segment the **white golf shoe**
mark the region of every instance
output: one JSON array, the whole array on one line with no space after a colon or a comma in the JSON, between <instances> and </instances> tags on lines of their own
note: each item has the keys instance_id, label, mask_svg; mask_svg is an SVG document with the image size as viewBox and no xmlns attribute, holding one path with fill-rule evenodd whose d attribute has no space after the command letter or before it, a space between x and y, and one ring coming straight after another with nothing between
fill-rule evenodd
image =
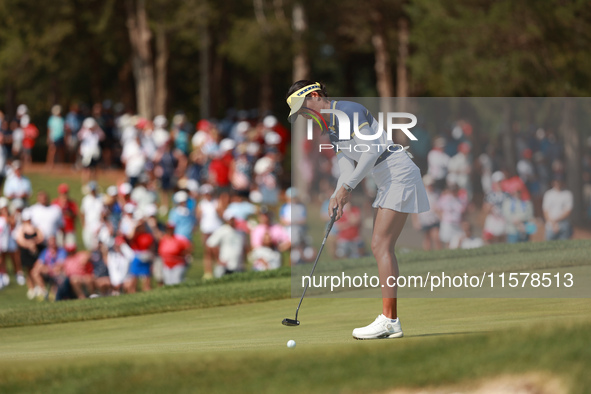
<instances>
[{"instance_id":1,"label":"white golf shoe","mask_svg":"<svg viewBox=\"0 0 591 394\"><path fill-rule=\"evenodd\" d=\"M398 318L394 320L386 317L382 314L380 314L373 323L365 327L359 328L355 328L352 333L353 337L360 340L365 339L379 339L398 338L403 337L400 321Z\"/></svg>"}]
</instances>

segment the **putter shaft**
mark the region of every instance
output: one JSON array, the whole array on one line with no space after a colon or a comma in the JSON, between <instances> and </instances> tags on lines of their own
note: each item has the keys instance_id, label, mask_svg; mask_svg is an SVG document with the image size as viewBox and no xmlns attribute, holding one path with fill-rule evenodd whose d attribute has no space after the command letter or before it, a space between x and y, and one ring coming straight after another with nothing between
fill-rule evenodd
<instances>
[{"instance_id":1,"label":"putter shaft","mask_svg":"<svg viewBox=\"0 0 591 394\"><path fill-rule=\"evenodd\" d=\"M329 223L323 240L316 258L314 263L310 274L310 278L312 277L321 254L327 240L329 234L334 224L336 218L337 208L336 206L333 210L333 214ZM309 280L305 286L304 290L298 305L295 316L295 321L299 321L297 319L299 311L306 292L309 286Z\"/></svg>"}]
</instances>

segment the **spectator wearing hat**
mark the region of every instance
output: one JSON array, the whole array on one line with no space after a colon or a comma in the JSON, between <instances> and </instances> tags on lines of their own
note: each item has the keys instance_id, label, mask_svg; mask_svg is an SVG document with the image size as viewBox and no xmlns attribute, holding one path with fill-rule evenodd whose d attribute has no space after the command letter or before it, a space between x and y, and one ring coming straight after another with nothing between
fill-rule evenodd
<instances>
[{"instance_id":1,"label":"spectator wearing hat","mask_svg":"<svg viewBox=\"0 0 591 394\"><path fill-rule=\"evenodd\" d=\"M58 242L58 244L64 245L67 238L71 239L75 239L76 233L76 221L79 213L78 206L74 200L69 197L69 188L68 184L63 183L58 186L58 196L53 200L52 204L60 208L62 213L63 225L61 237L63 242Z\"/></svg>"},{"instance_id":2,"label":"spectator wearing hat","mask_svg":"<svg viewBox=\"0 0 591 394\"><path fill-rule=\"evenodd\" d=\"M520 177L516 175L515 171L511 170L512 171L504 171L505 178L501 182L501 187L503 191L509 194L513 194L517 188L519 189L521 197L524 201L530 201L531 199L530 193L525 184Z\"/></svg>"},{"instance_id":3,"label":"spectator wearing hat","mask_svg":"<svg viewBox=\"0 0 591 394\"><path fill-rule=\"evenodd\" d=\"M106 256L107 245L111 243L112 237L99 237L97 247L90 252L89 258L93 268L94 287L99 295L103 296L110 295L112 289L110 279Z\"/></svg>"},{"instance_id":4,"label":"spectator wearing hat","mask_svg":"<svg viewBox=\"0 0 591 394\"><path fill-rule=\"evenodd\" d=\"M233 161L230 164L229 175L232 188L237 191L248 191L251 189L253 178L253 166L246 153L246 146L242 144L237 147L237 154ZM227 140L223 140L220 146Z\"/></svg>"},{"instance_id":5,"label":"spectator wearing hat","mask_svg":"<svg viewBox=\"0 0 591 394\"><path fill-rule=\"evenodd\" d=\"M359 258L365 255L365 250L363 238L361 236L361 228L362 222L361 215L361 211L359 207L349 203L343 209L343 213L340 219L335 224L338 231L336 235L336 249L335 253L338 258Z\"/></svg>"},{"instance_id":6,"label":"spectator wearing hat","mask_svg":"<svg viewBox=\"0 0 591 394\"><path fill-rule=\"evenodd\" d=\"M235 215L232 211L226 210L223 215L225 223L215 231L211 235L207 240L206 245L211 248L219 248L218 265L214 271L214 276L218 277L236 272L240 272L244 270L244 262L248 246L245 233L241 231L237 228Z\"/></svg>"},{"instance_id":7,"label":"spectator wearing hat","mask_svg":"<svg viewBox=\"0 0 591 394\"><path fill-rule=\"evenodd\" d=\"M182 113L177 113L173 118L173 123L171 131L171 138L174 143L175 149L179 150L184 156L188 156L189 152L189 135L192 130L192 126L188 122L186 116Z\"/></svg>"},{"instance_id":8,"label":"spectator wearing hat","mask_svg":"<svg viewBox=\"0 0 591 394\"><path fill-rule=\"evenodd\" d=\"M10 279L6 269L8 256L10 257L16 274L17 283L22 286L26 283L25 277L23 273L20 261L20 257L18 253L16 253L17 247L13 234L13 230L15 227L15 222L16 216L21 214L10 215L8 206L9 200L5 197L0 197L0 288L6 286L10 283ZM23 200L13 200L17 202Z\"/></svg>"},{"instance_id":9,"label":"spectator wearing hat","mask_svg":"<svg viewBox=\"0 0 591 394\"><path fill-rule=\"evenodd\" d=\"M21 220L21 224L15 230L15 239L19 248L21 265L26 275L26 281L28 289L27 296L30 300L39 295L35 288L34 283L31 277L31 271L38 257L45 238L41 230L32 223L31 213L28 208L22 211Z\"/></svg>"},{"instance_id":10,"label":"spectator wearing hat","mask_svg":"<svg viewBox=\"0 0 591 394\"><path fill-rule=\"evenodd\" d=\"M175 180L183 174L187 164L187 157L181 152L173 148L173 143L169 138L158 150L154 158L154 162L155 168L154 173L156 177L160 182L162 204L168 207L170 195L174 189L175 185Z\"/></svg>"},{"instance_id":11,"label":"spectator wearing hat","mask_svg":"<svg viewBox=\"0 0 591 394\"><path fill-rule=\"evenodd\" d=\"M153 235L149 231L144 217L142 212L138 210L133 214L136 221L136 225L129 237L130 241L129 244L134 253L134 257L130 264L129 271L129 278L125 281L124 286L127 293L135 293L137 288L138 278L140 279L143 291L149 291L151 288L151 267L156 249Z\"/></svg>"},{"instance_id":12,"label":"spectator wearing hat","mask_svg":"<svg viewBox=\"0 0 591 394\"><path fill-rule=\"evenodd\" d=\"M428 211L412 215L413 224L415 228L423 233L423 241L422 245L424 250L441 250L441 242L439 233L440 229L440 219L436 211L437 203L439 196L434 187L434 181L431 175L425 174L423 177L423 182L425 186L429 202L430 210Z\"/></svg>"},{"instance_id":13,"label":"spectator wearing hat","mask_svg":"<svg viewBox=\"0 0 591 394\"><path fill-rule=\"evenodd\" d=\"M118 188L119 201L119 205L122 207L129 203L134 204L131 198L131 194L133 190L133 187L127 182L123 182L125 183L120 184Z\"/></svg>"},{"instance_id":14,"label":"spectator wearing hat","mask_svg":"<svg viewBox=\"0 0 591 394\"><path fill-rule=\"evenodd\" d=\"M124 166L128 182L133 188L137 183L139 178L145 169L146 163L146 156L142 148L139 135L137 133L134 138L129 139L125 142L121 156L121 160Z\"/></svg>"},{"instance_id":15,"label":"spectator wearing hat","mask_svg":"<svg viewBox=\"0 0 591 394\"><path fill-rule=\"evenodd\" d=\"M486 215L483 231L483 238L486 243L496 243L503 242L505 237L505 230L506 224L502 209L504 200L506 199L506 193L502 192L501 182L505 179L505 175L501 171L496 171L491 176L491 189L485 196L485 200L483 206L483 210Z\"/></svg>"},{"instance_id":16,"label":"spectator wearing hat","mask_svg":"<svg viewBox=\"0 0 591 394\"><path fill-rule=\"evenodd\" d=\"M0 115L0 187L3 185L5 178L7 167L7 158L8 160L10 150L3 144L5 144L4 139L10 139L11 137L5 134L9 132L3 128L2 125L6 125L6 123Z\"/></svg>"},{"instance_id":17,"label":"spectator wearing hat","mask_svg":"<svg viewBox=\"0 0 591 394\"><path fill-rule=\"evenodd\" d=\"M60 105L54 105L51 109L51 116L49 117L47 126L48 132L47 138L48 150L46 160L46 164L49 168L53 167L57 153L58 161L63 161L65 142L65 123L61 113L62 110Z\"/></svg>"},{"instance_id":18,"label":"spectator wearing hat","mask_svg":"<svg viewBox=\"0 0 591 394\"><path fill-rule=\"evenodd\" d=\"M199 183L193 179L189 179L185 178L186 182L185 186L183 189L188 193L188 197L187 206L193 214L196 214L197 205L199 197Z\"/></svg>"},{"instance_id":19,"label":"spectator wearing hat","mask_svg":"<svg viewBox=\"0 0 591 394\"><path fill-rule=\"evenodd\" d=\"M81 163L84 169L83 175L84 175L83 181L87 182L91 179L96 179L96 168L99 162L101 155L100 143L105 139L105 134L94 118L89 117L84 120L81 128L76 136L80 142L80 148Z\"/></svg>"},{"instance_id":20,"label":"spectator wearing hat","mask_svg":"<svg viewBox=\"0 0 591 394\"><path fill-rule=\"evenodd\" d=\"M163 263L163 280L165 285L176 285L182 283L187 267L187 260L191 252L191 244L184 236L175 235L174 223L168 223L165 233L160 240L158 248L158 253Z\"/></svg>"},{"instance_id":21,"label":"spectator wearing hat","mask_svg":"<svg viewBox=\"0 0 591 394\"><path fill-rule=\"evenodd\" d=\"M117 234L124 236L128 240L130 240L133 230L136 225L136 221L134 218L134 214L136 211L136 206L131 203L126 203L123 207L122 211L122 215Z\"/></svg>"},{"instance_id":22,"label":"spectator wearing hat","mask_svg":"<svg viewBox=\"0 0 591 394\"><path fill-rule=\"evenodd\" d=\"M168 219L168 223L172 223L175 228L174 234L186 238L190 243L191 241L196 221L195 214L187 207L188 195L186 191L179 191L173 195L173 201L175 205L171 210Z\"/></svg>"},{"instance_id":23,"label":"spectator wearing hat","mask_svg":"<svg viewBox=\"0 0 591 394\"><path fill-rule=\"evenodd\" d=\"M81 202L80 210L82 221L82 236L84 244L87 250L93 250L96 246L98 231L101 224L101 218L104 206L102 197L98 193L98 186L95 181L91 181L87 186L88 192L83 198Z\"/></svg>"},{"instance_id":24,"label":"spectator wearing hat","mask_svg":"<svg viewBox=\"0 0 591 394\"><path fill-rule=\"evenodd\" d=\"M23 140L22 144L23 148L23 161L27 164L32 162L32 158L31 154L37 138L39 135L39 130L35 125L30 122L30 118L28 114L26 114L21 117L20 125L23 131Z\"/></svg>"},{"instance_id":25,"label":"spectator wearing hat","mask_svg":"<svg viewBox=\"0 0 591 394\"><path fill-rule=\"evenodd\" d=\"M41 230L45 238L56 237L61 233L64 225L62 214L62 210L58 206L50 204L49 196L47 192L42 190L37 193L37 203L28 208L31 214L33 224Z\"/></svg>"},{"instance_id":26,"label":"spectator wearing hat","mask_svg":"<svg viewBox=\"0 0 591 394\"><path fill-rule=\"evenodd\" d=\"M76 244L69 243L64 246L68 256L64 260L63 267L64 279L58 288L56 297L56 301L75 298L80 299L84 299L93 295L95 290L94 283L93 266L90 257L90 253L86 251L77 251Z\"/></svg>"},{"instance_id":27,"label":"spectator wearing hat","mask_svg":"<svg viewBox=\"0 0 591 394\"><path fill-rule=\"evenodd\" d=\"M170 134L166 128L168 122L165 116L161 115L158 115L154 118L153 123L154 129L152 134L152 138L154 142L157 149L159 149L165 145L170 139Z\"/></svg>"},{"instance_id":28,"label":"spectator wearing hat","mask_svg":"<svg viewBox=\"0 0 591 394\"><path fill-rule=\"evenodd\" d=\"M29 179L23 175L21 161L16 160L11 163L11 169L4 185L3 192L4 196L11 200L18 198L24 200L25 204L32 193L31 183Z\"/></svg>"},{"instance_id":29,"label":"spectator wearing hat","mask_svg":"<svg viewBox=\"0 0 591 394\"><path fill-rule=\"evenodd\" d=\"M111 285L113 290L113 295L118 295L121 293L124 282L128 274L129 267L131 262L134 258L134 252L126 242L124 236L118 236L110 246L107 251L105 261L108 267L108 271Z\"/></svg>"},{"instance_id":30,"label":"spectator wearing hat","mask_svg":"<svg viewBox=\"0 0 591 394\"><path fill-rule=\"evenodd\" d=\"M67 256L67 253L65 249L58 246L55 236L47 238L47 246L40 254L31 272L31 277L35 285L35 290L38 297L43 298L48 294L46 290L48 286L51 286L50 294L55 298L58 286L61 282L60 274L61 274L63 264Z\"/></svg>"},{"instance_id":31,"label":"spectator wearing hat","mask_svg":"<svg viewBox=\"0 0 591 394\"><path fill-rule=\"evenodd\" d=\"M530 235L535 233L534 225L532 221L534 217L533 214L533 206L530 200L524 200L522 194L522 189L517 184L513 184L512 189L508 189L508 197L503 201L502 210L506 225L506 234L508 243L512 243L525 242L529 241Z\"/></svg>"},{"instance_id":32,"label":"spectator wearing hat","mask_svg":"<svg viewBox=\"0 0 591 394\"><path fill-rule=\"evenodd\" d=\"M203 197L198 204L196 213L200 228L201 238L204 248L203 267L204 265L204 279L211 279L213 276L213 270L214 262L216 262L217 254L215 248L207 247L207 241L211 234L221 227L223 223L221 217L223 213L223 209L218 199L213 197L214 188L209 184L205 184L200 187L200 193Z\"/></svg>"},{"instance_id":33,"label":"spectator wearing hat","mask_svg":"<svg viewBox=\"0 0 591 394\"><path fill-rule=\"evenodd\" d=\"M450 158L444 151L446 143L445 138L439 137L434 140L434 146L427 156L428 166L428 174L433 178L435 190L442 191L446 185L446 180L449 162Z\"/></svg>"},{"instance_id":34,"label":"spectator wearing hat","mask_svg":"<svg viewBox=\"0 0 591 394\"><path fill-rule=\"evenodd\" d=\"M69 111L66 115L65 120L65 142L67 151L68 161L71 162L76 162L76 150L78 143L77 135L82 125L82 121L78 103L74 103L70 105Z\"/></svg>"},{"instance_id":35,"label":"spectator wearing hat","mask_svg":"<svg viewBox=\"0 0 591 394\"><path fill-rule=\"evenodd\" d=\"M245 191L240 191L242 192L235 191L232 196L232 199L230 203L227 207L225 211L231 212L236 221L236 224L238 228L246 233L250 232L247 225L247 219L252 215L256 214L258 208L248 200L249 193Z\"/></svg>"},{"instance_id":36,"label":"spectator wearing hat","mask_svg":"<svg viewBox=\"0 0 591 394\"><path fill-rule=\"evenodd\" d=\"M463 142L458 145L458 152L452 157L450 159L448 163L448 176L452 176L459 188L467 191L469 199L471 196L471 190L470 177L472 166L470 159L470 155L471 147L467 142Z\"/></svg>"},{"instance_id":37,"label":"spectator wearing hat","mask_svg":"<svg viewBox=\"0 0 591 394\"><path fill-rule=\"evenodd\" d=\"M467 200L460 195L458 185L452 183L441 194L435 206L438 213L441 219L440 226L440 238L441 242L448 246L452 239L457 236L461 235L463 231L461 227L462 219L467 207Z\"/></svg>"},{"instance_id":38,"label":"spectator wearing hat","mask_svg":"<svg viewBox=\"0 0 591 394\"><path fill-rule=\"evenodd\" d=\"M23 129L20 125L20 120L12 120L10 123L11 136L10 141L11 139L11 154L13 159L18 159L18 160L22 159L22 151L23 149L22 144L24 137L24 133Z\"/></svg>"},{"instance_id":39,"label":"spectator wearing hat","mask_svg":"<svg viewBox=\"0 0 591 394\"><path fill-rule=\"evenodd\" d=\"M307 244L307 211L305 205L300 202L297 189L291 187L286 190L285 195L286 203L280 209L279 215L281 224L289 235L292 248L291 255L292 264L297 264L302 260L303 254Z\"/></svg>"},{"instance_id":40,"label":"spectator wearing hat","mask_svg":"<svg viewBox=\"0 0 591 394\"><path fill-rule=\"evenodd\" d=\"M157 216L158 214L158 207L154 204L147 204L142 210L148 230L154 238L155 246L154 244L155 250L158 250L159 243L166 231L166 225L159 220ZM163 263L160 256L156 255L153 260L152 267L152 276L156 282L160 285L163 283Z\"/></svg>"},{"instance_id":41,"label":"spectator wearing hat","mask_svg":"<svg viewBox=\"0 0 591 394\"><path fill-rule=\"evenodd\" d=\"M258 216L258 224L252 230L250 234L250 244L252 249L250 257L253 261L253 269L258 270L276 269L280 267L281 263L281 252L289 250L290 246L289 236L285 231L281 225L273 223L272 218L272 212L263 206Z\"/></svg>"},{"instance_id":42,"label":"spectator wearing hat","mask_svg":"<svg viewBox=\"0 0 591 394\"><path fill-rule=\"evenodd\" d=\"M535 170L532 160L533 154L531 148L527 148L522 151L521 158L518 162L516 167L518 176L519 176L527 188L528 190L532 191L532 194L536 194L538 188L533 186L536 181Z\"/></svg>"},{"instance_id":43,"label":"spectator wearing hat","mask_svg":"<svg viewBox=\"0 0 591 394\"><path fill-rule=\"evenodd\" d=\"M220 142L218 150L210 154L211 160L209 164L208 171L209 178L208 182L217 187L224 189L230 188L230 169L233 158L233 154L232 152L235 145L234 141L227 139Z\"/></svg>"},{"instance_id":44,"label":"spectator wearing hat","mask_svg":"<svg viewBox=\"0 0 591 394\"><path fill-rule=\"evenodd\" d=\"M155 186L153 182L151 182L147 173L143 172L139 177L136 185L133 189L130 196L131 200L136 206L139 209L143 209L147 206L157 203L158 199L158 193Z\"/></svg>"},{"instance_id":45,"label":"spectator wearing hat","mask_svg":"<svg viewBox=\"0 0 591 394\"><path fill-rule=\"evenodd\" d=\"M552 187L544 194L542 206L545 220L546 240L560 240L569 239L572 235L572 226L569 218L573 208L573 195L571 191L564 189L564 184L562 178L556 178L552 183Z\"/></svg>"},{"instance_id":46,"label":"spectator wearing hat","mask_svg":"<svg viewBox=\"0 0 591 394\"><path fill-rule=\"evenodd\" d=\"M255 181L257 189L262 195L262 203L266 205L276 206L278 202L279 192L279 187L277 178L279 165L279 156L278 152L275 148L271 148L266 154L266 155L256 161L254 168L255 177Z\"/></svg>"},{"instance_id":47,"label":"spectator wearing hat","mask_svg":"<svg viewBox=\"0 0 591 394\"><path fill-rule=\"evenodd\" d=\"M117 234L122 214L122 208L118 200L118 191L116 186L113 185L108 187L106 191L106 195L104 198L104 205L108 212L108 219L111 225L114 234Z\"/></svg>"}]
</instances>

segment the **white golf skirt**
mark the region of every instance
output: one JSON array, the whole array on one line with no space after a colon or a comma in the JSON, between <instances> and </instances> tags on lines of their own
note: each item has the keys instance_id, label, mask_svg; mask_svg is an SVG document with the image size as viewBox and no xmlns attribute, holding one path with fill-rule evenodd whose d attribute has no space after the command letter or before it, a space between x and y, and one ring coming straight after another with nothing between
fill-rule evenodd
<instances>
[{"instance_id":1,"label":"white golf skirt","mask_svg":"<svg viewBox=\"0 0 591 394\"><path fill-rule=\"evenodd\" d=\"M404 150L400 149L392 154L385 160L374 168L372 173L378 187L377 196L372 206L375 208L385 208L404 213L419 213L428 211L430 207L425 187L423 183L419 169Z\"/></svg>"}]
</instances>

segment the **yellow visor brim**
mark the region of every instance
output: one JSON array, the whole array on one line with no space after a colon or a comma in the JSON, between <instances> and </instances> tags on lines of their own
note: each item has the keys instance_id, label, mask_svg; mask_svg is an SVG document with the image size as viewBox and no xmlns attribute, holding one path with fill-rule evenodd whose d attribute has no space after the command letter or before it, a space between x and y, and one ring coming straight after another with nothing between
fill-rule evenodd
<instances>
[{"instance_id":1,"label":"yellow visor brim","mask_svg":"<svg viewBox=\"0 0 591 394\"><path fill-rule=\"evenodd\" d=\"M297 117L299 111L303 105L305 101L305 97L296 97L291 100L291 109L288 117L288 121L290 122L294 122Z\"/></svg>"}]
</instances>

